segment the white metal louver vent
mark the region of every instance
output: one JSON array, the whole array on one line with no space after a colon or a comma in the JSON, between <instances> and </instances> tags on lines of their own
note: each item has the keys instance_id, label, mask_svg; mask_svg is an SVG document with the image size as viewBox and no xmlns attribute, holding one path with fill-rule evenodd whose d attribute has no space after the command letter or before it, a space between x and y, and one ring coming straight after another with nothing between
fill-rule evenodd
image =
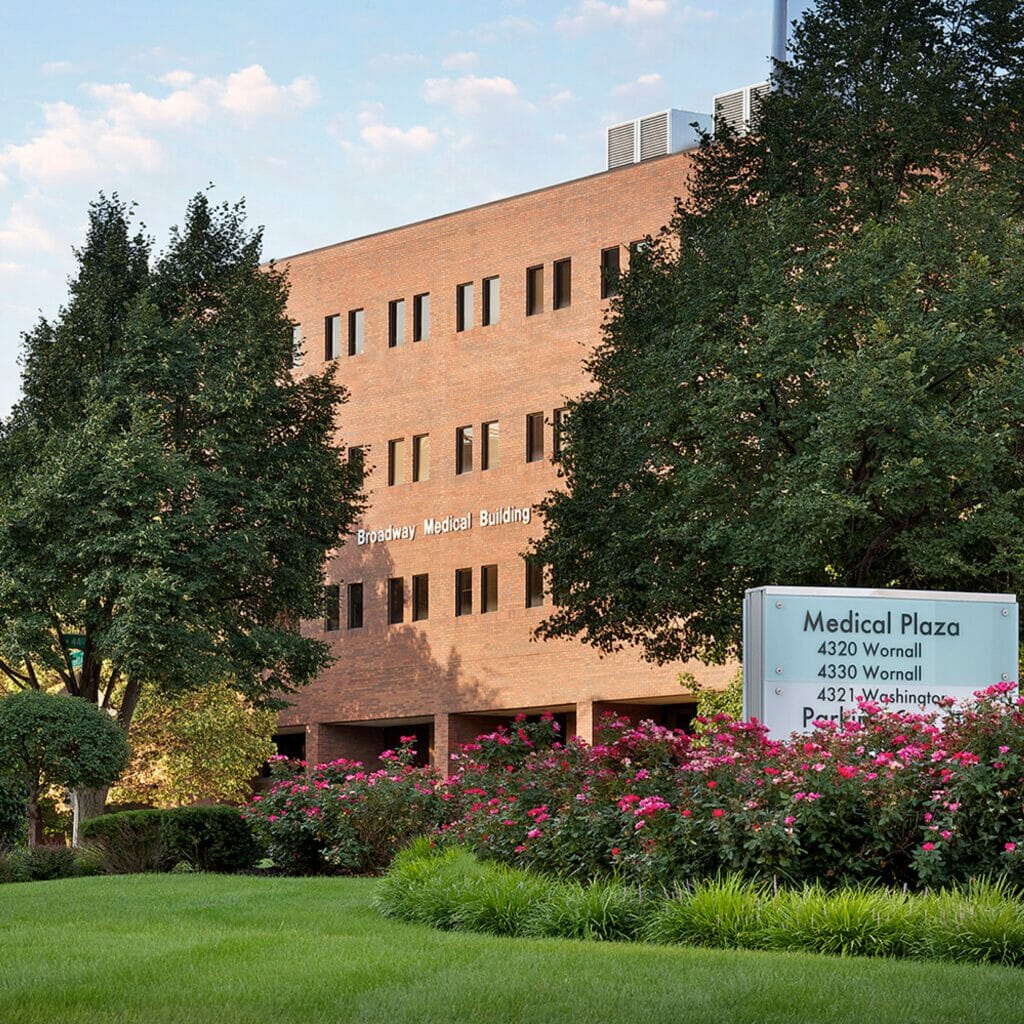
<instances>
[{"instance_id":1,"label":"white metal louver vent","mask_svg":"<svg viewBox=\"0 0 1024 1024\"><path fill-rule=\"evenodd\" d=\"M760 104L765 97L770 93L771 89L769 82L751 86L749 91L750 93L748 121L751 127L756 127L758 122Z\"/></svg>"},{"instance_id":2,"label":"white metal louver vent","mask_svg":"<svg viewBox=\"0 0 1024 1024\"><path fill-rule=\"evenodd\" d=\"M770 85L767 81L714 96L714 122L716 131L726 125L739 134L747 134L756 118L757 108L761 100L770 90Z\"/></svg>"},{"instance_id":3,"label":"white metal louver vent","mask_svg":"<svg viewBox=\"0 0 1024 1024\"><path fill-rule=\"evenodd\" d=\"M607 165L609 169L633 163L635 150L636 123L632 121L609 128L607 132Z\"/></svg>"},{"instance_id":4,"label":"white metal louver vent","mask_svg":"<svg viewBox=\"0 0 1024 1024\"><path fill-rule=\"evenodd\" d=\"M662 113L645 117L640 120L640 150L639 157L640 161L667 154L669 150L669 115L666 111Z\"/></svg>"},{"instance_id":5,"label":"white metal louver vent","mask_svg":"<svg viewBox=\"0 0 1024 1024\"><path fill-rule=\"evenodd\" d=\"M616 125L607 129L607 165L610 169L693 148L700 144L700 132L709 132L711 128L711 119L708 115L676 109L670 109Z\"/></svg>"}]
</instances>

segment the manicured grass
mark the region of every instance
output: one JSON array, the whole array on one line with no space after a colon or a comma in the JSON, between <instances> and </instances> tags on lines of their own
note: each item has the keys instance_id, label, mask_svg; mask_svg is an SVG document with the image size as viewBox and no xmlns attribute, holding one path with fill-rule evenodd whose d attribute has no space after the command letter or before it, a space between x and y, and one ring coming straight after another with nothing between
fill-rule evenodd
<instances>
[{"instance_id":1,"label":"manicured grass","mask_svg":"<svg viewBox=\"0 0 1024 1024\"><path fill-rule=\"evenodd\" d=\"M138 1024L341 1023L486 1024L716 1022L915 1024L1001 1024L1024 1019L1024 972L1017 969L555 940L504 939L435 930L383 919L370 905L376 881L359 879L274 879L197 875L89 878L0 886L0 1021L21 1024Z\"/></svg>"}]
</instances>

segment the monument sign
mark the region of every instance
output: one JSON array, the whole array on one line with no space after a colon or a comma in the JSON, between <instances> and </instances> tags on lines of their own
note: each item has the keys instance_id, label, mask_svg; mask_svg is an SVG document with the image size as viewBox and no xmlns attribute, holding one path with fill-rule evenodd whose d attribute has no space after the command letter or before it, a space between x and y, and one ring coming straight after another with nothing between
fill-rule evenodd
<instances>
[{"instance_id":1,"label":"monument sign","mask_svg":"<svg viewBox=\"0 0 1024 1024\"><path fill-rule=\"evenodd\" d=\"M844 715L857 713L859 698L876 702L891 711L928 712L937 710L943 697L970 698L975 691L999 681L1018 681L1018 607L1015 595L942 592L770 586L747 590L744 605L744 717L757 717L776 739L810 729L817 719L841 720Z\"/></svg>"}]
</instances>

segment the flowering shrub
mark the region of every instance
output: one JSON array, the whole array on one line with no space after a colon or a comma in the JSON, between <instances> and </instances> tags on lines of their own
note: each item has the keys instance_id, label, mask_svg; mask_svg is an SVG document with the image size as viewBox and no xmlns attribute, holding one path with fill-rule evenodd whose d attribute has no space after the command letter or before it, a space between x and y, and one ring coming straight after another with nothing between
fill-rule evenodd
<instances>
[{"instance_id":1,"label":"flowering shrub","mask_svg":"<svg viewBox=\"0 0 1024 1024\"><path fill-rule=\"evenodd\" d=\"M609 872L629 881L666 886L727 873L797 882L938 885L986 874L1024 882L1024 724L1024 709L1011 684L1001 683L978 693L976 703L954 709L941 730L933 715L893 714L873 702L862 702L858 717L842 723L820 720L809 734L782 741L769 739L760 725L720 715L702 723L705 733L695 738L647 723L635 727L613 716L603 721L593 749L575 741L562 745L537 732L545 725L517 724L517 745L496 733L463 750L445 787L450 808L463 811L445 827L487 856L565 877L591 877Z\"/></svg>"},{"instance_id":2,"label":"flowering shrub","mask_svg":"<svg viewBox=\"0 0 1024 1024\"><path fill-rule=\"evenodd\" d=\"M383 752L379 769L367 770L361 762L342 759L316 766L311 772L304 772L304 764L277 757L272 764L272 782L269 792L255 796L246 809L246 820L276 866L290 873L367 873L385 870L397 850L412 837L435 830L444 820L443 801L431 770L412 766L414 737L403 737L399 750Z\"/></svg>"},{"instance_id":3,"label":"flowering shrub","mask_svg":"<svg viewBox=\"0 0 1024 1024\"><path fill-rule=\"evenodd\" d=\"M938 886L986 874L1024 885L1024 702L1006 682L978 692L976 702L949 710L943 729L932 714L895 714L872 702L861 702L858 716L845 722L819 721L810 733L783 741L770 739L760 725L720 714L702 723L703 733L693 737L646 722L636 726L613 716L601 721L593 748L577 739L562 743L552 715L530 722L521 718L462 747L445 779L411 766L409 746L384 754L382 768L370 774L356 762L337 761L301 776L280 768L271 792L249 806L250 821L278 865L290 871L383 869L399 844L424 831L472 844L481 856L569 879L614 875L626 882L669 887L726 873L796 883Z\"/></svg>"}]
</instances>

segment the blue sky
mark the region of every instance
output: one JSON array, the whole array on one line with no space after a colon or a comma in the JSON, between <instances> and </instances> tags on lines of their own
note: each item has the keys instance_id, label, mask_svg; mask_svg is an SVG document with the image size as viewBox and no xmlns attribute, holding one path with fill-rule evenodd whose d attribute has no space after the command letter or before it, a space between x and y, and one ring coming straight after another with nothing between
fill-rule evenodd
<instances>
[{"instance_id":1,"label":"blue sky","mask_svg":"<svg viewBox=\"0 0 1024 1024\"><path fill-rule=\"evenodd\" d=\"M82 241L88 204L101 190L133 201L159 249L192 194L213 182L219 200L246 199L251 224L265 225L265 256L278 257L597 171L604 167L604 130L610 123L671 107L708 112L712 95L767 77L771 0L496 0L492 2L270 2L247 0L28 3L0 0L0 98L0 416L17 397L19 336L42 315L56 315L73 268L72 247ZM791 20L807 4L790 0Z\"/></svg>"}]
</instances>

